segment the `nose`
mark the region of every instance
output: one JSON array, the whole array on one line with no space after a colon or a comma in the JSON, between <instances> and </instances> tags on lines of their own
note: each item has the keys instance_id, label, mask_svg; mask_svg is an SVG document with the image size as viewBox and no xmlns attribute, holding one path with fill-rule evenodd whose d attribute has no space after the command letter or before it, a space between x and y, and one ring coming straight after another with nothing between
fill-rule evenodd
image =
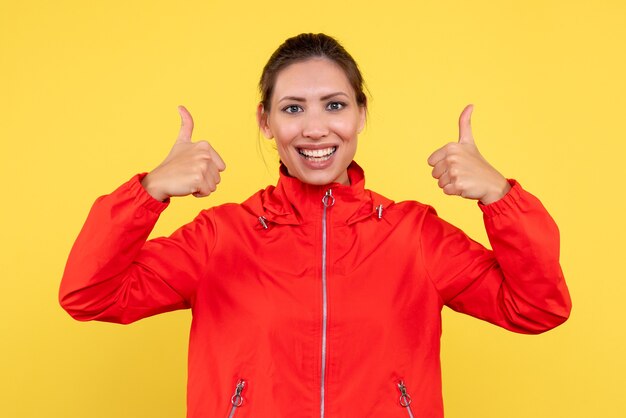
<instances>
[{"instance_id":1,"label":"nose","mask_svg":"<svg viewBox=\"0 0 626 418\"><path fill-rule=\"evenodd\" d=\"M324 117L325 116L315 113L309 113L305 119L304 122L302 133L303 136L310 139L316 140L324 138L329 135L329 130L327 122Z\"/></svg>"}]
</instances>

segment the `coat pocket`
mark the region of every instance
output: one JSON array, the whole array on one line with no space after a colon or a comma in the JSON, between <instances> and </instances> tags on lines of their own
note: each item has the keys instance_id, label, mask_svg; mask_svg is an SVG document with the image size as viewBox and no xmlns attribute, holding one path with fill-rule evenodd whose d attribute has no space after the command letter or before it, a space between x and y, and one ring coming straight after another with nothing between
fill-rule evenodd
<instances>
[{"instance_id":1,"label":"coat pocket","mask_svg":"<svg viewBox=\"0 0 626 418\"><path fill-rule=\"evenodd\" d=\"M414 418L414 416L410 406L412 401L404 381L400 380L397 383L397 387L400 393L399 400L399 405L403 408L405 408L407 413L410 418Z\"/></svg>"},{"instance_id":2,"label":"coat pocket","mask_svg":"<svg viewBox=\"0 0 626 418\"><path fill-rule=\"evenodd\" d=\"M230 401L231 405L229 413L227 418L232 418L235 416L237 409L243 406L244 402L243 392L246 385L246 381L240 378L237 383L233 394Z\"/></svg>"}]
</instances>

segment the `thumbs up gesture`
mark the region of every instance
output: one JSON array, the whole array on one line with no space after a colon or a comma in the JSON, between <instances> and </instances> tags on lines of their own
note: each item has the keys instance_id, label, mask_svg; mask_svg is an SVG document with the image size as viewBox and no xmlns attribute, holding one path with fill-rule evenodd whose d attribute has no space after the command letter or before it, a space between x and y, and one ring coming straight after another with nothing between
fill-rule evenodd
<instances>
[{"instance_id":1,"label":"thumbs up gesture","mask_svg":"<svg viewBox=\"0 0 626 418\"><path fill-rule=\"evenodd\" d=\"M432 174L434 178L438 179L438 185L448 195L458 195L465 198L479 200L484 204L494 203L508 193L510 186L506 178L485 160L476 147L471 128L471 116L473 109L473 105L467 105L461 114L459 120L459 138L458 142L449 143L436 151L428 157L428 164L433 167Z\"/></svg>"},{"instance_id":2,"label":"thumbs up gesture","mask_svg":"<svg viewBox=\"0 0 626 418\"><path fill-rule=\"evenodd\" d=\"M225 171L225 163L207 141L192 142L191 138L194 126L192 116L185 107L179 106L178 110L181 117L181 125L178 137L165 160L142 179L142 185L151 196L158 200L163 201L173 196L181 196L192 195L196 197L206 197L216 190L216 186L220 181L220 172Z\"/></svg>"}]
</instances>

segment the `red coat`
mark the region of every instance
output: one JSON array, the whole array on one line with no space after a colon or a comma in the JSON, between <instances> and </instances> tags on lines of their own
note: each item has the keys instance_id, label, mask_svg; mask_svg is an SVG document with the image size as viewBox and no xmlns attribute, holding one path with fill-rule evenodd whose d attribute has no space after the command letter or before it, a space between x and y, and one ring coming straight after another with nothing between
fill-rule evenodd
<instances>
[{"instance_id":1,"label":"red coat","mask_svg":"<svg viewBox=\"0 0 626 418\"><path fill-rule=\"evenodd\" d=\"M166 311L191 307L193 314L189 347L188 418L241 417L267 418L288 417L352 418L357 417L443 417L440 360L441 309L444 305L519 333L541 333L564 322L572 306L559 264L559 230L539 201L513 181L511 191L499 201L481 208L494 253L468 238L463 232L437 217L432 208L413 201L395 203L364 188L364 173L354 162L349 169L350 185L310 186L282 173L278 185L258 192L242 204L227 204L202 211L195 220L168 237L145 242L165 204L152 199L141 186L138 175L111 194L97 200L71 252L60 288L60 304L76 319L127 323Z\"/></svg>"}]
</instances>

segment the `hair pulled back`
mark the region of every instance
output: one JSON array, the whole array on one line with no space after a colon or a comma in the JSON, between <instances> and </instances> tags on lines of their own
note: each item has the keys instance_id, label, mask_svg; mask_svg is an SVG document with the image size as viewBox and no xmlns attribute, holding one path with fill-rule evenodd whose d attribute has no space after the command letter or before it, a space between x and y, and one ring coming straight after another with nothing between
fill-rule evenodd
<instances>
[{"instance_id":1,"label":"hair pulled back","mask_svg":"<svg viewBox=\"0 0 626 418\"><path fill-rule=\"evenodd\" d=\"M357 104L361 106L367 106L367 98L363 90L363 78L356 62L337 40L332 37L322 33L317 34L309 33L304 33L288 39L273 53L263 70L259 84L262 104L265 112L269 112L271 100L277 77L281 70L292 64L314 58L326 58L337 64L344 72L355 93Z\"/></svg>"}]
</instances>

